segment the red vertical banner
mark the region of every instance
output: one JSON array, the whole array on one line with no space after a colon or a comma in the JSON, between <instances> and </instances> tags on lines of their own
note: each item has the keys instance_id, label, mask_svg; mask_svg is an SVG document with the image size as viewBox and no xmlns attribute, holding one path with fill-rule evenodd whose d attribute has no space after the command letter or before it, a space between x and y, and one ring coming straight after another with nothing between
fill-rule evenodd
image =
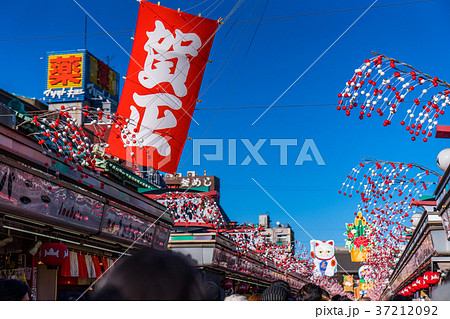
<instances>
[{"instance_id":1,"label":"red vertical banner","mask_svg":"<svg viewBox=\"0 0 450 319\"><path fill-rule=\"evenodd\" d=\"M110 154L142 166L149 166L165 172L172 173L176 171L197 101L202 79L217 26L217 21L188 14L153 4L145 1L141 1L139 11L134 42L125 82L112 130L108 140Z\"/></svg>"}]
</instances>

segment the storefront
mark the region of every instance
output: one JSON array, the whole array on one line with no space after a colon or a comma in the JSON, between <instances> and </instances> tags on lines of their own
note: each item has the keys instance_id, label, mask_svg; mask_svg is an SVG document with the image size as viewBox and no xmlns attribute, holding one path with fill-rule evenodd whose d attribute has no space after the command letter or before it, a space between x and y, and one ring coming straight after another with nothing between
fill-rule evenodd
<instances>
[{"instance_id":1,"label":"storefront","mask_svg":"<svg viewBox=\"0 0 450 319\"><path fill-rule=\"evenodd\" d=\"M450 243L447 238L441 219L437 212L424 212L412 236L404 250L390 278L389 284L383 293L381 299L385 300L407 288L415 282L426 273L430 272L442 274L446 274L450 267ZM431 297L435 284L424 288L416 287L412 294L413 298L419 298L423 296Z\"/></svg>"},{"instance_id":2,"label":"storefront","mask_svg":"<svg viewBox=\"0 0 450 319\"><path fill-rule=\"evenodd\" d=\"M235 292L238 290L243 291L237 287L242 283L248 284L248 293L253 288L267 288L273 281L280 280L288 282L294 292L298 290L309 281L296 274L289 274L283 273L276 269L274 265L270 263L265 264L255 257L250 254L245 255L239 255L234 249L233 243L230 239L219 233L214 232L192 233L171 233L169 244L169 249L189 257L200 270L205 281L212 281L223 286L227 290Z\"/></svg>"},{"instance_id":3,"label":"storefront","mask_svg":"<svg viewBox=\"0 0 450 319\"><path fill-rule=\"evenodd\" d=\"M72 169L59 158L48 152L42 152L41 146L22 134L0 124L0 276L26 280L30 286L33 300L45 300L66 299L72 292L86 289L132 244L133 248L148 247L166 250L170 232L173 226L173 219L164 206L150 199L118 180L83 169ZM49 256L56 256L62 261L60 266L49 264L45 259ZM60 251L56 248L43 249L49 243L61 243L65 247Z\"/></svg>"}]
</instances>

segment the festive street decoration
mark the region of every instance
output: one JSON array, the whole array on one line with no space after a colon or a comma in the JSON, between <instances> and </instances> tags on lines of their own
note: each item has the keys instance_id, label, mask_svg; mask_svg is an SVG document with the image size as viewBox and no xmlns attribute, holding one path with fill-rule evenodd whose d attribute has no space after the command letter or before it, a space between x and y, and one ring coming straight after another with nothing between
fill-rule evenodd
<instances>
[{"instance_id":1,"label":"festive street decoration","mask_svg":"<svg viewBox=\"0 0 450 319\"><path fill-rule=\"evenodd\" d=\"M215 33L218 25L217 21L177 11L141 0L131 57L125 82L111 134L108 141L110 146L107 152L122 159L144 166L150 166L158 170L175 174L186 138L199 93L202 79Z\"/></svg>"},{"instance_id":2,"label":"festive street decoration","mask_svg":"<svg viewBox=\"0 0 450 319\"><path fill-rule=\"evenodd\" d=\"M224 227L225 222L220 209L214 197L205 195L200 193L169 192L153 197L159 202L167 207L169 212L173 214L175 225L182 225L187 227L190 225L199 225L208 226L214 228L219 228Z\"/></svg>"},{"instance_id":3,"label":"festive street decoration","mask_svg":"<svg viewBox=\"0 0 450 319\"><path fill-rule=\"evenodd\" d=\"M41 248L41 261L45 264L51 266L61 266L65 263L64 262L68 257L69 252L67 246L63 244L59 243L45 243Z\"/></svg>"},{"instance_id":4,"label":"festive street decoration","mask_svg":"<svg viewBox=\"0 0 450 319\"><path fill-rule=\"evenodd\" d=\"M326 241L312 240L310 241L311 249L311 257L314 258L314 265L313 276L333 276L336 272L336 260L334 254L334 241L332 240Z\"/></svg>"},{"instance_id":5,"label":"festive street decoration","mask_svg":"<svg viewBox=\"0 0 450 319\"><path fill-rule=\"evenodd\" d=\"M239 256L252 256L257 258L266 264L274 266L279 270L287 274L296 274L317 285L325 289L332 295L338 294L342 295L346 295L353 300L353 295L344 293L343 286L334 279L327 276L313 276L314 263L308 257L309 253L302 244L289 246L287 245L278 245L266 242L263 235L264 228L257 225L247 224L242 224L233 229L218 229L216 230L233 241L235 250Z\"/></svg>"},{"instance_id":6,"label":"festive street decoration","mask_svg":"<svg viewBox=\"0 0 450 319\"><path fill-rule=\"evenodd\" d=\"M423 278L426 284L431 284L431 285L439 283L440 279L440 275L438 272L434 272L428 271L424 273Z\"/></svg>"},{"instance_id":7,"label":"festive street decoration","mask_svg":"<svg viewBox=\"0 0 450 319\"><path fill-rule=\"evenodd\" d=\"M423 289L425 289L429 287L429 284L426 283L423 277L423 276L416 278L416 282L418 286L418 288Z\"/></svg>"},{"instance_id":8,"label":"festive street decoration","mask_svg":"<svg viewBox=\"0 0 450 319\"><path fill-rule=\"evenodd\" d=\"M249 285L248 284L244 282L241 282L237 284L236 291L239 294L243 294L247 293L249 289Z\"/></svg>"},{"instance_id":9,"label":"festive street decoration","mask_svg":"<svg viewBox=\"0 0 450 319\"><path fill-rule=\"evenodd\" d=\"M371 225L367 224L366 220L359 211L356 217L355 216L354 224L346 224L347 231L343 234L346 236L346 247L350 249L351 254L351 258L353 262L360 262L365 260L367 255L367 249L374 245L373 244L370 236L371 234Z\"/></svg>"},{"instance_id":10,"label":"festive street decoration","mask_svg":"<svg viewBox=\"0 0 450 319\"><path fill-rule=\"evenodd\" d=\"M396 113L402 114L399 123L404 126L407 132L412 135L411 140L420 139L427 143L438 123L440 117L444 115L450 102L449 94L450 85L441 79L426 74L405 63L378 53L372 52L376 57L367 60L354 71L353 75L346 85L342 92L338 94L339 100L337 109L343 111L348 117L353 113L357 113L360 119L369 118L377 115L384 118L383 126L387 126L391 124Z\"/></svg>"},{"instance_id":11,"label":"festive street decoration","mask_svg":"<svg viewBox=\"0 0 450 319\"><path fill-rule=\"evenodd\" d=\"M370 275L372 271L371 267L368 265L362 265L358 270L358 277L364 282L368 281L370 282L374 280L372 279Z\"/></svg>"},{"instance_id":12,"label":"festive street decoration","mask_svg":"<svg viewBox=\"0 0 450 319\"><path fill-rule=\"evenodd\" d=\"M344 291L353 292L353 275L343 275L343 281Z\"/></svg>"},{"instance_id":13,"label":"festive street decoration","mask_svg":"<svg viewBox=\"0 0 450 319\"><path fill-rule=\"evenodd\" d=\"M223 280L222 281L222 287L226 290L232 290L234 286L234 284L233 280L229 279L225 279Z\"/></svg>"},{"instance_id":14,"label":"festive street decoration","mask_svg":"<svg viewBox=\"0 0 450 319\"><path fill-rule=\"evenodd\" d=\"M104 140L106 130L111 128L110 120L111 116L104 116L103 112L100 108L94 109L87 106L81 107L81 106L66 108L63 104L59 110L49 111L30 117L25 114L21 114L22 121L14 128L18 129L22 126L27 126L29 131L35 131L29 135L34 137L43 148L43 154L54 154L73 170L81 171L83 167L89 168L95 170L97 163L97 159L104 160L113 160L116 158L104 154L100 155L99 149L103 149L109 146ZM74 116L78 112L82 113L87 123L91 123L90 125L97 140L94 144L90 138L90 134ZM45 164L49 167L56 164L56 161Z\"/></svg>"},{"instance_id":15,"label":"festive street decoration","mask_svg":"<svg viewBox=\"0 0 450 319\"><path fill-rule=\"evenodd\" d=\"M408 286L406 287L399 292L400 295L408 296L412 295L412 293L410 289L410 286Z\"/></svg>"},{"instance_id":16,"label":"festive street decoration","mask_svg":"<svg viewBox=\"0 0 450 319\"><path fill-rule=\"evenodd\" d=\"M358 211L367 215L366 221L371 224L370 232L376 242L386 243L391 238L399 242L405 242L402 238L403 223L414 211L410 201L415 199L419 199L428 189L431 185L436 184L440 174L417 164L395 162L381 161L374 159L367 159L357 165L347 177L339 192L345 196L351 197L356 194L360 195L361 201L358 207Z\"/></svg>"},{"instance_id":17,"label":"festive street decoration","mask_svg":"<svg viewBox=\"0 0 450 319\"><path fill-rule=\"evenodd\" d=\"M406 243L406 238L404 234L406 228L406 224L414 213L416 208L411 204L413 200L418 200L430 187L438 182L440 174L419 164L383 161L372 159L366 159L354 167L339 191L342 195L350 197L357 195L360 199L355 214L358 218L359 212L371 229L366 229L367 234L367 241L373 243L365 258L364 264L369 266L366 277L373 282L373 286L370 290L371 296L377 300L388 281L390 273L397 263L400 251L400 247Z\"/></svg>"}]
</instances>

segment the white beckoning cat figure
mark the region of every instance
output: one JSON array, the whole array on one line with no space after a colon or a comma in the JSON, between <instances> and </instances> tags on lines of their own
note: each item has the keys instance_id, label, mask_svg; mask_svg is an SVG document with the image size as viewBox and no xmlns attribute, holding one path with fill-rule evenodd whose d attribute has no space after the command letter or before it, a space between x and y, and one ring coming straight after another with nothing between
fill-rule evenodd
<instances>
[{"instance_id":1,"label":"white beckoning cat figure","mask_svg":"<svg viewBox=\"0 0 450 319\"><path fill-rule=\"evenodd\" d=\"M312 240L310 241L311 249L311 257L314 258L314 265L313 276L333 276L336 272L336 261L335 256L334 241L332 240L326 241Z\"/></svg>"}]
</instances>

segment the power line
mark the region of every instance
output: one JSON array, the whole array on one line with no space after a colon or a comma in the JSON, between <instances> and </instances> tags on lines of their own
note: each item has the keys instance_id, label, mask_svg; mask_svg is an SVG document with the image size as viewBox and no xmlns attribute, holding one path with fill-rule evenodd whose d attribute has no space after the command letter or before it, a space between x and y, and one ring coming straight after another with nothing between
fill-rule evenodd
<instances>
[{"instance_id":1,"label":"power line","mask_svg":"<svg viewBox=\"0 0 450 319\"><path fill-rule=\"evenodd\" d=\"M276 17L262 19L261 21L265 21L282 19L299 17L306 16L320 15L325 14L338 13L354 11L363 10L370 8L368 7L363 7L359 8L355 8L327 11L301 14ZM400 3L374 6L371 8L381 8L386 7L399 6L413 4L423 3L435 1L436 0L423 0L419 1L415 1ZM244 23L260 21L259 19L257 20L248 20L231 22L223 23L225 24L229 24Z\"/></svg>"},{"instance_id":2,"label":"power line","mask_svg":"<svg viewBox=\"0 0 450 319\"><path fill-rule=\"evenodd\" d=\"M224 109L233 110L254 109L268 108L268 105L264 106L232 106L226 107L196 108L195 110L209 111L210 110L226 110ZM338 104L336 103L325 103L323 104L304 104L282 105L275 105L271 107L274 108L288 108L303 107L307 107L328 106L338 106ZM415 102L411 100L412 101L405 101L403 102L410 103Z\"/></svg>"},{"instance_id":3,"label":"power line","mask_svg":"<svg viewBox=\"0 0 450 319\"><path fill-rule=\"evenodd\" d=\"M240 106L232 107L234 106L226 107L222 107L202 108L196 108L196 110L200 110L204 111L205 109L206 111L213 110L223 110L228 109L233 110L238 109L236 110L249 109L257 109L266 108L269 106L265 105L267 106L244 106L238 107ZM305 107L326 106L336 106L339 104L335 103L331 103L333 104L306 104L286 105L280 105L272 106L272 108L286 108L301 107Z\"/></svg>"},{"instance_id":4,"label":"power line","mask_svg":"<svg viewBox=\"0 0 450 319\"><path fill-rule=\"evenodd\" d=\"M291 187L285 186L286 187L280 186L270 186L266 188L272 190L283 190L288 191L293 190L300 190L317 191L336 190L336 187L332 186L327 187L313 186L315 187L307 186L300 186L296 187L296 186ZM221 184L221 188L242 189L259 189L258 187L247 185L226 185Z\"/></svg>"},{"instance_id":5,"label":"power line","mask_svg":"<svg viewBox=\"0 0 450 319\"><path fill-rule=\"evenodd\" d=\"M16 38L4 39L0 39L0 42L13 41L31 40L50 39L54 38L73 37L79 37L87 35L103 35L106 33L102 32L99 32L95 33L87 33L79 34L59 35L44 36L36 37ZM134 33L134 31L118 31L114 32L109 32L110 34L127 33Z\"/></svg>"},{"instance_id":6,"label":"power line","mask_svg":"<svg viewBox=\"0 0 450 319\"><path fill-rule=\"evenodd\" d=\"M337 13L347 12L367 9L367 7L363 7L359 8L354 8L338 10L330 11L325 11L319 12L285 16L259 19L248 20L229 22L225 22L222 24L233 24L253 22L262 21L266 21L282 19L299 17L306 16L319 15ZM0 39L0 42L13 41L33 40L44 39L60 38L67 37L80 37L85 35L85 33L80 34L56 35L33 37L14 38L4 39ZM422 0L420 1L415 1L399 3L373 6L372 8L378 8L398 6L433 2L436 0ZM126 33L130 33L134 34L135 30L127 30L129 31L124 31L108 32L111 34ZM86 34L87 35L104 35L104 32L99 32L95 33L90 33Z\"/></svg>"}]
</instances>

